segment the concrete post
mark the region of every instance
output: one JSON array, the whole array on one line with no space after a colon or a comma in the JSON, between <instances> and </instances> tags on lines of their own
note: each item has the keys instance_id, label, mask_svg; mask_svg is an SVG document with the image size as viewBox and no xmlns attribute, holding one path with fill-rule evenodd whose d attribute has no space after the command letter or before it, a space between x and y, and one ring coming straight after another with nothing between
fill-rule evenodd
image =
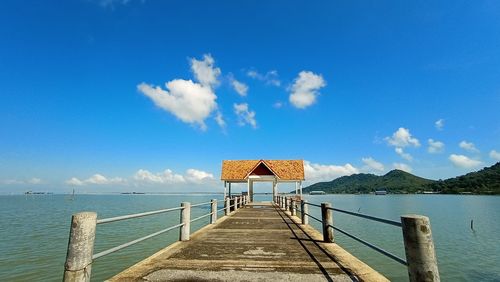
<instances>
[{"instance_id":1,"label":"concrete post","mask_svg":"<svg viewBox=\"0 0 500 282\"><path fill-rule=\"evenodd\" d=\"M234 200L234 210L235 212L238 208L238 197L235 197Z\"/></svg>"},{"instance_id":2,"label":"concrete post","mask_svg":"<svg viewBox=\"0 0 500 282\"><path fill-rule=\"evenodd\" d=\"M292 197L291 202L291 209L290 207L291 214L292 216L296 216L296 202Z\"/></svg>"},{"instance_id":3,"label":"concrete post","mask_svg":"<svg viewBox=\"0 0 500 282\"><path fill-rule=\"evenodd\" d=\"M231 203L229 199L229 197L224 201L225 205L224 210L224 215L229 215L230 212L231 214L231 208L229 206Z\"/></svg>"},{"instance_id":4,"label":"concrete post","mask_svg":"<svg viewBox=\"0 0 500 282\"><path fill-rule=\"evenodd\" d=\"M96 226L97 214L94 212L82 212L73 215L72 217L65 266L63 281L72 281L76 282L85 281L85 282L90 281L92 261Z\"/></svg>"},{"instance_id":5,"label":"concrete post","mask_svg":"<svg viewBox=\"0 0 500 282\"><path fill-rule=\"evenodd\" d=\"M333 226L333 222L332 211L332 210L328 209L332 207L330 203L321 203L322 222L323 236L324 242L329 243L335 242L334 241Z\"/></svg>"},{"instance_id":6,"label":"concrete post","mask_svg":"<svg viewBox=\"0 0 500 282\"><path fill-rule=\"evenodd\" d=\"M188 202L182 202L181 205L182 209L181 210L180 223L184 224L180 229L180 241L188 241L190 238L190 218L191 204Z\"/></svg>"},{"instance_id":7,"label":"concrete post","mask_svg":"<svg viewBox=\"0 0 500 282\"><path fill-rule=\"evenodd\" d=\"M286 211L288 211L289 207L289 204L288 200L289 200L286 196L284 200L284 206L285 204L284 209Z\"/></svg>"},{"instance_id":8,"label":"concrete post","mask_svg":"<svg viewBox=\"0 0 500 282\"><path fill-rule=\"evenodd\" d=\"M424 216L416 215L403 215L401 219L403 236L405 248L406 258L408 265L409 280L413 282L420 281L440 281L440 279L433 241L429 218Z\"/></svg>"},{"instance_id":9,"label":"concrete post","mask_svg":"<svg viewBox=\"0 0 500 282\"><path fill-rule=\"evenodd\" d=\"M215 224L217 220L217 201L216 199L212 199L211 202L211 217L210 222L211 224Z\"/></svg>"},{"instance_id":10,"label":"concrete post","mask_svg":"<svg viewBox=\"0 0 500 282\"><path fill-rule=\"evenodd\" d=\"M307 215L308 213L308 209L307 200L302 200L301 203L301 220L302 224L307 225L309 220L309 219Z\"/></svg>"},{"instance_id":11,"label":"concrete post","mask_svg":"<svg viewBox=\"0 0 500 282\"><path fill-rule=\"evenodd\" d=\"M281 209L285 209L285 196L282 196L281 199Z\"/></svg>"}]
</instances>

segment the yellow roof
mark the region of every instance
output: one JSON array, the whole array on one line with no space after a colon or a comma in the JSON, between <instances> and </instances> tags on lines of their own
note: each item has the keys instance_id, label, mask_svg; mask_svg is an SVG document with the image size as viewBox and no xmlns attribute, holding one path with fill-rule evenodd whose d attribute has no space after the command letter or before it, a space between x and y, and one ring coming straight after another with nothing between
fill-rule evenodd
<instances>
[{"instance_id":1,"label":"yellow roof","mask_svg":"<svg viewBox=\"0 0 500 282\"><path fill-rule=\"evenodd\" d=\"M262 163L274 173L277 176L279 180L304 180L304 169L303 160L223 160L222 167L221 180L228 181L244 181L247 179L248 175Z\"/></svg>"}]
</instances>

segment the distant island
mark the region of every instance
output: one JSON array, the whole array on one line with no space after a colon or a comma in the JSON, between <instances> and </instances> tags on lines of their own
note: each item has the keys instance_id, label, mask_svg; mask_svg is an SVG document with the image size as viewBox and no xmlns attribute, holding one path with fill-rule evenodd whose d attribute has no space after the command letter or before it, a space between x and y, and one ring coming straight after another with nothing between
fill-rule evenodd
<instances>
[{"instance_id":1,"label":"distant island","mask_svg":"<svg viewBox=\"0 0 500 282\"><path fill-rule=\"evenodd\" d=\"M446 194L483 194L496 195L500 194L500 161L493 166L484 168L479 171L444 180L432 180L419 177L401 170L393 170L382 176L363 173L340 177L328 182L321 182L313 184L303 189L303 193L322 191L326 193L333 193L364 194L373 193L377 190L384 190L388 193L398 194L417 193L426 193L433 194L437 193Z\"/></svg>"}]
</instances>

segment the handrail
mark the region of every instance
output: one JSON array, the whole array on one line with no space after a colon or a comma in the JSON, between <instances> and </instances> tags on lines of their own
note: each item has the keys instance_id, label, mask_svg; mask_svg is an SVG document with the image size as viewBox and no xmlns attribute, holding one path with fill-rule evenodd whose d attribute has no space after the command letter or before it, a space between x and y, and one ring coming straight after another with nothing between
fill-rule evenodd
<instances>
[{"instance_id":1,"label":"handrail","mask_svg":"<svg viewBox=\"0 0 500 282\"><path fill-rule=\"evenodd\" d=\"M396 261L406 266L407 264L406 260L403 259L379 247L351 234L346 231L334 226L330 225L328 226L330 226L334 229L357 241L379 252Z\"/></svg>"},{"instance_id":2,"label":"handrail","mask_svg":"<svg viewBox=\"0 0 500 282\"><path fill-rule=\"evenodd\" d=\"M206 205L211 204L210 200L209 202L207 202L196 204L190 206L192 207L196 207Z\"/></svg>"},{"instance_id":3,"label":"handrail","mask_svg":"<svg viewBox=\"0 0 500 282\"><path fill-rule=\"evenodd\" d=\"M304 203L311 206L313 206L320 207L321 209L321 205L319 205L307 202L308 203Z\"/></svg>"},{"instance_id":4,"label":"handrail","mask_svg":"<svg viewBox=\"0 0 500 282\"><path fill-rule=\"evenodd\" d=\"M355 216L361 217L367 219L384 223L400 227L402 226L401 222L399 222L387 219L377 217L364 214L360 213L353 212L336 208L327 208L331 210L340 212Z\"/></svg>"},{"instance_id":5,"label":"handrail","mask_svg":"<svg viewBox=\"0 0 500 282\"><path fill-rule=\"evenodd\" d=\"M429 236L430 232L430 225L428 217L417 215L405 215L401 216L401 221L396 221L366 214L331 207L330 203L315 204L302 201L299 209L295 200L288 203L288 197L277 196L275 200L276 205L289 212L293 216L297 210L300 210L302 224L308 224L308 217L317 221L322 225L323 237L323 241L327 243L334 243L334 238L333 229L403 265L407 266L409 275L410 281L419 281L424 280L429 276L439 282L439 273L432 240ZM402 229L403 237L403 241L405 248L406 260L378 246L356 236L338 227L334 226L332 215L333 211L338 212L390 225L396 226ZM321 208L321 215L322 219L317 218L308 213L308 205Z\"/></svg>"},{"instance_id":6,"label":"handrail","mask_svg":"<svg viewBox=\"0 0 500 282\"><path fill-rule=\"evenodd\" d=\"M97 214L94 212L81 212L73 215L71 224L68 247L65 266L64 277L68 275L74 277L76 272L81 273L77 275L86 275L90 276L90 268L87 267L95 260L148 239L180 227L180 241L187 241L190 237L190 223L212 215L210 222L213 225L217 220L217 213L225 210L229 213L232 208L243 207L249 198L245 198L244 200L234 201L233 205L229 205L217 210L217 200L214 199L209 202L205 202L191 205L189 202L183 202L180 207L171 208L119 216L101 219L97 219ZM161 230L92 255L94 248L95 233L97 225L164 213L171 211L180 211L180 217L181 223ZM190 220L191 214L191 208L211 204L211 209L209 213ZM224 204L228 203L225 198Z\"/></svg>"},{"instance_id":7,"label":"handrail","mask_svg":"<svg viewBox=\"0 0 500 282\"><path fill-rule=\"evenodd\" d=\"M99 258L112 253L133 245L143 241L147 239L151 238L166 232L182 226L185 224L183 223L176 225L159 231L140 238L134 240L129 242L109 249L98 253L92 256L92 260L95 260Z\"/></svg>"},{"instance_id":8,"label":"handrail","mask_svg":"<svg viewBox=\"0 0 500 282\"><path fill-rule=\"evenodd\" d=\"M314 219L319 222L322 223L323 221L307 213L304 213L305 215L313 219Z\"/></svg>"},{"instance_id":9,"label":"handrail","mask_svg":"<svg viewBox=\"0 0 500 282\"><path fill-rule=\"evenodd\" d=\"M177 208L172 208L159 210L134 214L132 214L120 216L110 218L98 219L96 223L97 224L103 224L118 221L147 216L157 214L183 209L183 207L175 207Z\"/></svg>"},{"instance_id":10,"label":"handrail","mask_svg":"<svg viewBox=\"0 0 500 282\"><path fill-rule=\"evenodd\" d=\"M212 215L211 211L210 213L200 216L191 220L190 221L190 222L194 222L201 219Z\"/></svg>"}]
</instances>

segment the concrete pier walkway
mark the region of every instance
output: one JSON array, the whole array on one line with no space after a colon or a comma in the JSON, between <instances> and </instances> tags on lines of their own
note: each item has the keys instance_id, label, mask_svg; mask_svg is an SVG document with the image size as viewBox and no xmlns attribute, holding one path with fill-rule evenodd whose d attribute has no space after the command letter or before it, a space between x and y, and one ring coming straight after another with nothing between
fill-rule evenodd
<instances>
[{"instance_id":1,"label":"concrete pier walkway","mask_svg":"<svg viewBox=\"0 0 500 282\"><path fill-rule=\"evenodd\" d=\"M322 235L310 226L300 224L298 217L292 217L270 203L253 203L222 218L215 224L207 226L193 234L190 241L178 242L160 251L154 255L111 278L110 281L308 281L388 281L383 276L335 244L322 242Z\"/></svg>"}]
</instances>

